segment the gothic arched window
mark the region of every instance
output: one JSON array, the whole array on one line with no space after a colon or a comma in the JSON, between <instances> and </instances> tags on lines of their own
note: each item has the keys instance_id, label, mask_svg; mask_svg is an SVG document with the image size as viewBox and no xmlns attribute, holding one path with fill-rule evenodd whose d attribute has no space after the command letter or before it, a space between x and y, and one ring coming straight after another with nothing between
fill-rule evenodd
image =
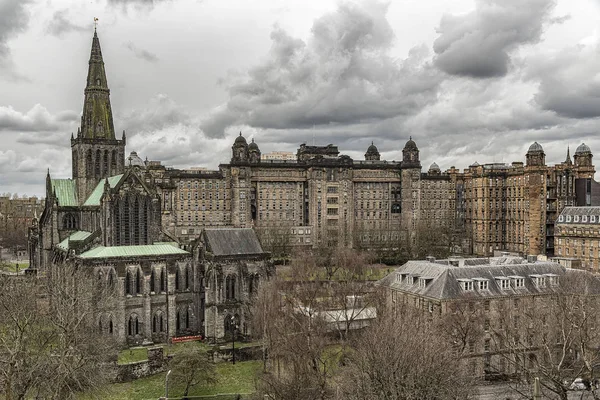
<instances>
[{"instance_id":1,"label":"gothic arched window","mask_svg":"<svg viewBox=\"0 0 600 400\"><path fill-rule=\"evenodd\" d=\"M161 270L160 279L160 290L161 292L165 292L166 290L166 279L165 274L165 270L164 266Z\"/></svg>"},{"instance_id":2,"label":"gothic arched window","mask_svg":"<svg viewBox=\"0 0 600 400\"><path fill-rule=\"evenodd\" d=\"M180 274L179 267L176 268L175 277L175 290L179 290L180 288Z\"/></svg>"},{"instance_id":3,"label":"gothic arched window","mask_svg":"<svg viewBox=\"0 0 600 400\"><path fill-rule=\"evenodd\" d=\"M126 295L130 295L132 294L131 289L131 278L130 271L127 271L125 279L125 293Z\"/></svg>"},{"instance_id":4,"label":"gothic arched window","mask_svg":"<svg viewBox=\"0 0 600 400\"><path fill-rule=\"evenodd\" d=\"M102 172L103 176L108 176L109 174L109 151L107 150L104 151L103 166L103 170Z\"/></svg>"},{"instance_id":5,"label":"gothic arched window","mask_svg":"<svg viewBox=\"0 0 600 400\"><path fill-rule=\"evenodd\" d=\"M117 153L114 149L111 154L110 164L111 166L110 174L115 175L117 172Z\"/></svg>"},{"instance_id":6,"label":"gothic arched window","mask_svg":"<svg viewBox=\"0 0 600 400\"><path fill-rule=\"evenodd\" d=\"M142 290L142 278L140 269L138 267L136 274L136 283L135 294L140 294Z\"/></svg>"},{"instance_id":7,"label":"gothic arched window","mask_svg":"<svg viewBox=\"0 0 600 400\"><path fill-rule=\"evenodd\" d=\"M69 213L64 216L63 221L63 228L66 230L73 230L77 229L76 217L73 214Z\"/></svg>"},{"instance_id":8,"label":"gothic arched window","mask_svg":"<svg viewBox=\"0 0 600 400\"><path fill-rule=\"evenodd\" d=\"M139 320L137 315L136 314L132 314L129 318L128 323L128 335L131 336L138 335L140 330L139 329Z\"/></svg>"},{"instance_id":9,"label":"gothic arched window","mask_svg":"<svg viewBox=\"0 0 600 400\"><path fill-rule=\"evenodd\" d=\"M151 270L150 283L150 290L151 292L155 292L155 273L154 269Z\"/></svg>"},{"instance_id":10,"label":"gothic arched window","mask_svg":"<svg viewBox=\"0 0 600 400\"><path fill-rule=\"evenodd\" d=\"M98 177L101 175L101 162L102 154L100 150L97 150L96 152L94 165L95 167L95 176Z\"/></svg>"},{"instance_id":11,"label":"gothic arched window","mask_svg":"<svg viewBox=\"0 0 600 400\"><path fill-rule=\"evenodd\" d=\"M93 173L93 163L92 150L90 149L87 150L86 159L86 176L90 177Z\"/></svg>"}]
</instances>

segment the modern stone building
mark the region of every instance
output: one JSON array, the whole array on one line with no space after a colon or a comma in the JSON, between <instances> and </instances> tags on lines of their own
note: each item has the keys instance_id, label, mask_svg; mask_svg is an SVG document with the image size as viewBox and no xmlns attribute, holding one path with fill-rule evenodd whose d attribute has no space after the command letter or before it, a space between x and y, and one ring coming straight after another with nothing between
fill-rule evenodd
<instances>
[{"instance_id":1,"label":"modern stone building","mask_svg":"<svg viewBox=\"0 0 600 400\"><path fill-rule=\"evenodd\" d=\"M409 261L378 282L391 309L399 311L408 306L422 311L428 321L441 321L446 317L448 325L455 334L452 338L457 354L463 361L471 374L476 377L491 377L495 375L512 375L537 366L536 357L542 358L544 345L556 346L560 339L552 337L552 330L546 331L536 324L543 324L543 313L555 303L557 294L573 293L578 296L586 296L587 301L593 301L596 310L600 300L600 281L590 273L566 268L556 262L538 261L533 256L529 260L512 256L486 258Z\"/></svg>"}]
</instances>

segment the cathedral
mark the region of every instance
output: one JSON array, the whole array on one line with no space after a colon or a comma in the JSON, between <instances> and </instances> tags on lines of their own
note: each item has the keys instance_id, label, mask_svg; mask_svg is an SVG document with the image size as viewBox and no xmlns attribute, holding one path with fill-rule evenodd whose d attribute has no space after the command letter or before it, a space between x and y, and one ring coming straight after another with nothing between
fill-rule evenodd
<instances>
[{"instance_id":1,"label":"cathedral","mask_svg":"<svg viewBox=\"0 0 600 400\"><path fill-rule=\"evenodd\" d=\"M261 280L273 273L269 253L263 251L252 229L224 229L214 233L208 229L183 245L163 227L162 219L165 212L161 189L156 186L150 173L134 151L125 159L126 134L117 139L114 127L108 84L98 35L95 30L92 42L81 123L76 136L71 135L72 177L67 179L53 179L49 170L46 179L46 195L44 211L33 223L29 233L30 270L36 273L40 278L58 272L65 262L88 269L91 275L113 293L109 308L98 310L98 329L117 338L124 345L167 341L178 336L212 334L215 339L223 338L233 325L247 335L246 306ZM205 321L205 281L210 299L211 314ZM204 280L207 273L211 281Z\"/></svg>"}]
</instances>

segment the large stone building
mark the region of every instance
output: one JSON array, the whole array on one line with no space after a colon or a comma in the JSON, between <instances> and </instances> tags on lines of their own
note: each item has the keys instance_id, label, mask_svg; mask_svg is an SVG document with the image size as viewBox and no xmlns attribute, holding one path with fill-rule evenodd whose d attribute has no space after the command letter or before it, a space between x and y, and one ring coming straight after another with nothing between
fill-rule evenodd
<instances>
[{"instance_id":1,"label":"large stone building","mask_svg":"<svg viewBox=\"0 0 600 400\"><path fill-rule=\"evenodd\" d=\"M92 277L111 289L114 295L110 307L98 311L98 329L116 336L121 343L131 345L149 341L161 342L180 335L201 334L206 331L204 315L205 299L205 271L214 267L214 257L209 249L215 247L211 240L200 240L200 228L195 232L193 240L180 245L177 238L164 228L172 216L177 224L194 223L199 226L198 215L185 221L179 211L190 208L193 193L197 201L200 192L202 200L208 192L208 222L211 226L230 225L230 196L219 173L172 171L168 178L154 179L152 166L147 166L134 152L125 160L125 131L119 140L115 134L107 80L98 36L94 31L81 123L76 135L71 137L72 161L72 177L67 179L52 179L49 170L46 179L46 196L44 210L39 219L35 218L29 232L30 269L42 278L59 272L63 263L71 263L86 269ZM252 254L240 254L219 264L219 268L228 265L226 278L210 282L209 292L237 293L233 299L240 299L236 306L242 307L261 279L270 273L269 255L263 252L252 230L229 229L219 233L220 240L235 248L251 241L254 245ZM231 303L231 297L220 296L210 297L218 311L211 324L220 323L216 338L223 337L226 320L220 313L234 311L231 307L221 307L222 303ZM239 324L244 327L244 315L238 309L233 315L240 315ZM213 219L216 211L220 217L218 221ZM214 234L204 234L210 239ZM188 232L179 231L184 237Z\"/></svg>"},{"instance_id":2,"label":"large stone building","mask_svg":"<svg viewBox=\"0 0 600 400\"><path fill-rule=\"evenodd\" d=\"M556 262L538 261L534 256L527 259L511 256L485 258L409 261L378 282L385 295L386 301L396 315L401 315L405 307L414 307L422 311L428 320L447 323L451 333L450 338L457 354L474 377L485 377L489 378L517 374L526 369L533 371L541 365L546 347L570 346L572 338L567 332L545 328L554 320L547 312L558 311L557 294L572 294L569 299L586 296L582 303L591 307L581 311L590 313L600 305L600 281L590 273L566 268ZM566 355L576 357L578 348ZM565 359L565 366L570 361Z\"/></svg>"}]
</instances>

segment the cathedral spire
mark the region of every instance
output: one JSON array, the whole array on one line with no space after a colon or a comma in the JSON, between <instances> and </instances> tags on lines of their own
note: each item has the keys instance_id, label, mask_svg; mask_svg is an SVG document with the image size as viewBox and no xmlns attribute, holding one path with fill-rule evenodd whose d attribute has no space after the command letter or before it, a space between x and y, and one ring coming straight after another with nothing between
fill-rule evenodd
<instances>
[{"instance_id":1,"label":"cathedral spire","mask_svg":"<svg viewBox=\"0 0 600 400\"><path fill-rule=\"evenodd\" d=\"M570 153L570 146L568 146L566 160L565 159L565 164L571 165L572 163Z\"/></svg>"},{"instance_id":2,"label":"cathedral spire","mask_svg":"<svg viewBox=\"0 0 600 400\"><path fill-rule=\"evenodd\" d=\"M115 139L115 135L110 100L110 91L108 87L102 53L98 36L96 30L94 30L87 79L86 87L84 92L85 96L81 124L81 137L88 139Z\"/></svg>"}]
</instances>

